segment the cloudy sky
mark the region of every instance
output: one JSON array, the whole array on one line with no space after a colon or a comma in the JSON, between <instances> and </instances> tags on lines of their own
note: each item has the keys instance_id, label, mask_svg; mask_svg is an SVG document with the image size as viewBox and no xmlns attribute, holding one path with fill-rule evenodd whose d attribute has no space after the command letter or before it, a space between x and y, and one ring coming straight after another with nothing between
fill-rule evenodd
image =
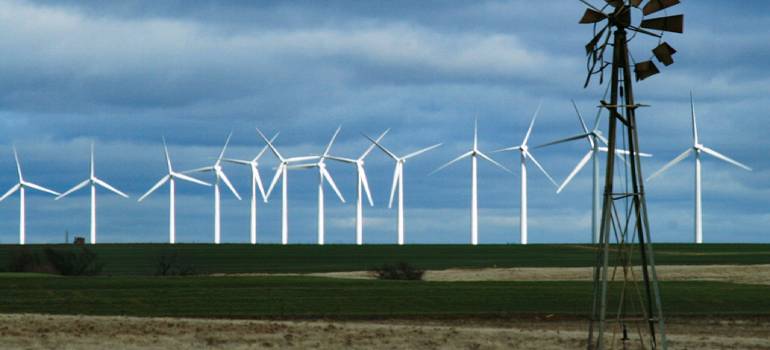
<instances>
[{"instance_id":1,"label":"cloudy sky","mask_svg":"<svg viewBox=\"0 0 770 350\"><path fill-rule=\"evenodd\" d=\"M584 46L591 36L591 27L577 24L584 7L576 1L331 1L133 1L109 2L49 1L0 1L0 192L17 182L11 146L17 144L27 179L62 192L87 177L89 143L96 142L97 175L130 194L128 201L103 191L98 195L100 242L167 241L168 192L165 187L140 204L135 200L165 173L161 137L166 135L175 167L180 170L211 164L230 130L234 136L226 156L249 159L264 145L257 137L256 126L270 134L280 131L276 144L285 155L319 154L338 124L343 129L331 153L352 158L369 146L360 133L373 134L392 128L383 143L399 155L442 141L444 146L405 164L407 242L465 243L469 241L470 161L461 162L431 177L427 173L471 147L473 119L478 116L481 149L490 151L520 143L537 104L543 103L530 143L534 145L579 132L579 124L569 100L574 99L585 116L593 116L606 85L582 86L585 75ZM641 147L655 156L642 164L647 175L692 145L689 117L689 90L694 90L702 143L755 168L751 173L706 156L703 163L704 233L706 242L768 242L770 222L770 142L767 137L770 81L768 36L770 1L686 1L669 13L686 13L685 35L669 34L665 39L678 50L673 66L662 68L662 74L636 84L637 101L653 106L639 111ZM529 168L530 242L586 242L590 236L590 169L586 168L561 194L533 167ZM482 161L480 168L480 242L485 243L518 243L519 201L517 154L494 154L495 158L514 170L512 176ZM646 186L654 241L692 242L694 162L690 158ZM61 242L66 234L88 234L88 191L57 201L36 192L28 197L28 242ZM395 209L386 209L394 163L377 150L366 160L376 207L366 209L366 242L389 243L395 242ZM213 190L185 183L177 185L178 242L209 242L213 240ZM317 173L296 170L289 175L290 242L310 243L315 240ZM355 170L341 163L329 166L348 203L342 204L327 191L327 243L354 242ZM223 242L248 242L249 169L229 165L225 169L244 198L242 202L223 192ZM585 142L532 151L558 182L565 178L586 150ZM259 241L280 242L280 192L259 207ZM18 242L18 195L0 202L0 243ZM634 59L646 60L655 42L641 38L631 43ZM271 180L276 162L269 153L262 162L262 177Z\"/></svg>"}]
</instances>

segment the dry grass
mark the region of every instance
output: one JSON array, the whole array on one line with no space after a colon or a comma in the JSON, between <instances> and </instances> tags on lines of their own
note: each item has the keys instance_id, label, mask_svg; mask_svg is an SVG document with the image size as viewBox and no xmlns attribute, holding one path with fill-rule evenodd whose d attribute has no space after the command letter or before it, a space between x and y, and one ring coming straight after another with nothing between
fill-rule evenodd
<instances>
[{"instance_id":1,"label":"dry grass","mask_svg":"<svg viewBox=\"0 0 770 350\"><path fill-rule=\"evenodd\" d=\"M0 349L257 349L270 348L303 349L437 349L571 349L583 347L585 343L586 325L581 321L526 321L433 323L419 324L415 321L363 322L327 322L224 320L119 317L106 316L0 315ZM671 349L770 349L769 329L770 325L767 321L728 321L678 320L668 324Z\"/></svg>"}]
</instances>

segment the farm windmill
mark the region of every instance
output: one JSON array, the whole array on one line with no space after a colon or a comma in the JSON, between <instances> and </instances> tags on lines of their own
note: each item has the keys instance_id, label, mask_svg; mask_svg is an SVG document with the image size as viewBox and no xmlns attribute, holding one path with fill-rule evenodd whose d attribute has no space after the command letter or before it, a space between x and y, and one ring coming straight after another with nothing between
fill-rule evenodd
<instances>
[{"instance_id":1,"label":"farm windmill","mask_svg":"<svg viewBox=\"0 0 770 350\"><path fill-rule=\"evenodd\" d=\"M601 106L609 111L608 146L605 182L597 262L594 272L593 299L587 349L615 348L615 344L608 344L605 335L608 325L613 327L613 339L626 344L629 334L637 334L642 347L654 349L667 349L665 326L650 236L640 159L638 154L639 144L635 111L643 105L634 103L633 80L630 68L629 40L643 36L657 38L658 43L651 55L666 66L673 63L672 55L677 51L661 39L664 32L683 32L683 14L667 16L667 9L678 4L679 0L649 0L642 6L643 0L605 0L601 9L584 0L579 0L587 6L580 23L593 25L593 36L586 46L588 74L583 87L587 87L594 75L599 75L602 84L605 69L610 68L610 102L601 100ZM627 142L628 162L618 164L626 167L620 174L627 183L614 186L618 136L626 133L623 143ZM640 81L659 73L658 69L651 59L634 63L635 80ZM632 249L639 249L643 288L639 291L631 264ZM610 287L621 288L616 309L608 310L608 292ZM610 237L616 237L617 245L612 251L613 256L610 260ZM622 283L609 284L617 275L622 276ZM609 60L605 60L606 48L613 48ZM619 267L625 273L615 274L609 273ZM607 313L618 316L607 322ZM634 17L642 17L638 25L634 24Z\"/></svg>"}]
</instances>

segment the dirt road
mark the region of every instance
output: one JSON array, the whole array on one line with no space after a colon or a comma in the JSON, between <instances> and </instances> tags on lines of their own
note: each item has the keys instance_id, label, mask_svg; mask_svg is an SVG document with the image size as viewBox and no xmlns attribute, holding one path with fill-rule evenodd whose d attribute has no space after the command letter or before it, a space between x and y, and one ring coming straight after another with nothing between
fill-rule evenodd
<instances>
[{"instance_id":1,"label":"dirt road","mask_svg":"<svg viewBox=\"0 0 770 350\"><path fill-rule=\"evenodd\" d=\"M361 322L327 322L222 320L78 316L20 315L0 315L0 349L262 349L272 348L291 349L576 349L585 346L585 323L581 321L502 321L491 322L445 321L441 323L411 321ZM733 321L674 320L669 322L670 349L770 349L770 321Z\"/></svg>"}]
</instances>

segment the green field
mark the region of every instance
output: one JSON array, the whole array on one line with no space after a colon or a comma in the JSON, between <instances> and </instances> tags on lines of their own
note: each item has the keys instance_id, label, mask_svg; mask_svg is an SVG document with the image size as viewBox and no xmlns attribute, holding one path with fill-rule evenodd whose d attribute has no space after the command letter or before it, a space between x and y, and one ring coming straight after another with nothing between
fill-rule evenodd
<instances>
[{"instance_id":1,"label":"green field","mask_svg":"<svg viewBox=\"0 0 770 350\"><path fill-rule=\"evenodd\" d=\"M303 245L193 244L101 244L88 247L97 253L100 261L104 263L104 275L154 275L160 256L176 254L179 262L193 266L198 273L237 273L260 272L281 273L345 271L367 270L385 263L407 262L420 268L429 269L499 267L569 267L592 266L595 259L595 248L590 245L564 244L504 245L408 245L404 246L386 245L328 245L324 246ZM663 265L758 264L770 264L770 244L656 244L656 263ZM0 269L5 268L12 253L21 249L40 251L47 247L70 249L72 245L29 245L21 248L17 245L0 245Z\"/></svg>"},{"instance_id":2,"label":"green field","mask_svg":"<svg viewBox=\"0 0 770 350\"><path fill-rule=\"evenodd\" d=\"M424 282L357 280L305 277L149 277L124 276L102 277L12 277L6 274L0 278L0 313L29 313L199 317L230 318L408 318L414 317L429 318L497 318L542 316L551 314L569 317L580 317L586 315L591 297L591 284L587 282ZM661 287L668 316L770 316L770 286L704 282L665 282Z\"/></svg>"}]
</instances>

